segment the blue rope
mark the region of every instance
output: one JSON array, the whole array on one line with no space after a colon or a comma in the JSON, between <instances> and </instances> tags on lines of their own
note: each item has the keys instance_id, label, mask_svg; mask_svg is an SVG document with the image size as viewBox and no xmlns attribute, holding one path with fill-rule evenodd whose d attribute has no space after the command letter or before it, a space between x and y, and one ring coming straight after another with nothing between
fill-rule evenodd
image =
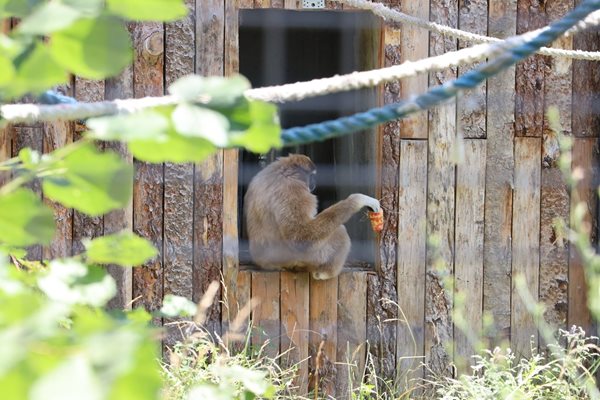
<instances>
[{"instance_id":1,"label":"blue rope","mask_svg":"<svg viewBox=\"0 0 600 400\"><path fill-rule=\"evenodd\" d=\"M586 0L560 20L552 23L548 28L527 42L522 39L514 39L512 44L508 44L506 51L496 58L454 80L433 88L427 92L413 99L391 104L365 112L346 117L305 126L282 130L282 139L284 146L288 146L320 141L368 129L376 125L405 117L412 113L430 108L454 97L461 91L474 88L489 78L529 56L540 48L549 44L559 37L567 30L592 12L600 8L600 0Z\"/></svg>"},{"instance_id":2,"label":"blue rope","mask_svg":"<svg viewBox=\"0 0 600 400\"><path fill-rule=\"evenodd\" d=\"M77 103L77 100L71 97L67 96L55 91L49 90L38 97L38 101L43 104L49 105L64 104L73 104Z\"/></svg>"}]
</instances>

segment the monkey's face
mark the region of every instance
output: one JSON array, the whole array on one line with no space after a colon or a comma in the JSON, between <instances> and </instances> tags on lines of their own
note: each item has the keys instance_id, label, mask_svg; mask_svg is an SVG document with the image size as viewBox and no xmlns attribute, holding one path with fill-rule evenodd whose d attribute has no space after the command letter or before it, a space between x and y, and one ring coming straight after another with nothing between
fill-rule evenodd
<instances>
[{"instance_id":1,"label":"monkey's face","mask_svg":"<svg viewBox=\"0 0 600 400\"><path fill-rule=\"evenodd\" d=\"M314 191L316 187L316 167L310 158L304 155L298 154L291 154L287 157L281 158L280 161L285 163L288 167L292 167L294 176L299 179L306 183L307 187L310 192Z\"/></svg>"},{"instance_id":2,"label":"monkey's face","mask_svg":"<svg viewBox=\"0 0 600 400\"><path fill-rule=\"evenodd\" d=\"M308 176L308 186L309 190L311 193L314 192L314 191L316 187L316 170L313 170Z\"/></svg>"}]
</instances>

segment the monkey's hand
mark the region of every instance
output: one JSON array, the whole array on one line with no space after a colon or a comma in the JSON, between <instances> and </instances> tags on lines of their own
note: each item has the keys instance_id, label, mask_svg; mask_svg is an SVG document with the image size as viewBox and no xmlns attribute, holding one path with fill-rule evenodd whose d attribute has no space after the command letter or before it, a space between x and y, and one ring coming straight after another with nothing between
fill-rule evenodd
<instances>
[{"instance_id":1,"label":"monkey's hand","mask_svg":"<svg viewBox=\"0 0 600 400\"><path fill-rule=\"evenodd\" d=\"M378 213L381 209L379 201L376 199L366 195L358 193L354 193L356 194L351 194L348 198L360 205L360 207L367 207L371 208L371 210Z\"/></svg>"}]
</instances>

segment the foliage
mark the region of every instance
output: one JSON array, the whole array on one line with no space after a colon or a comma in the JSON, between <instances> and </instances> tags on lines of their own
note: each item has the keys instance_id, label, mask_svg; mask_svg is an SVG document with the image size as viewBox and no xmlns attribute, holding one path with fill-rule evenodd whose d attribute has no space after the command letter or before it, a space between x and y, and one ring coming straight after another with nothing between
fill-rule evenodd
<instances>
[{"instance_id":1,"label":"foliage","mask_svg":"<svg viewBox=\"0 0 600 400\"><path fill-rule=\"evenodd\" d=\"M548 354L543 354L536 351L537 344L532 344L532 357L520 359L508 349L504 350L497 348L492 351L486 351L484 355L476 357L472 375L463 375L456 379L446 378L438 383L437 393L441 399L449 400L486 399L583 399L595 398L590 395L590 391L596 391L594 375L600 364L598 355L597 338L586 338L584 330L574 328L571 332L560 331L560 337L566 342L566 351L558 341L548 346Z\"/></svg>"}]
</instances>

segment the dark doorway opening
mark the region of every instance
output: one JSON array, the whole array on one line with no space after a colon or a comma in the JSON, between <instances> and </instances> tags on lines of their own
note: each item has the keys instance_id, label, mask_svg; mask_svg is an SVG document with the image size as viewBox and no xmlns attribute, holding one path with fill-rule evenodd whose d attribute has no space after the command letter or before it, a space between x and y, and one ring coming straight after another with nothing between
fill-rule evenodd
<instances>
[{"instance_id":1,"label":"dark doorway opening","mask_svg":"<svg viewBox=\"0 0 600 400\"><path fill-rule=\"evenodd\" d=\"M251 10L240 10L239 51L240 73L248 78L254 87L271 86L377 68L382 65L382 28L380 20L367 12L320 11L316 12L274 9L255 9ZM248 184L257 171L279 156L291 153L307 154L317 164L317 191L320 211L356 192L374 196L376 188L378 144L376 130L370 130L356 134L309 145L286 148L261 156L242 151L240 155L239 176L239 201L240 263L242 268L251 266L251 260L248 253L242 212L244 195ZM366 89L357 91L335 94L280 105L280 119L284 128L309 124L352 114L378 105L380 90L376 89ZM359 212L346 225L352 241L352 248L347 264L348 268L373 268L376 254L375 237L365 214Z\"/></svg>"}]
</instances>

